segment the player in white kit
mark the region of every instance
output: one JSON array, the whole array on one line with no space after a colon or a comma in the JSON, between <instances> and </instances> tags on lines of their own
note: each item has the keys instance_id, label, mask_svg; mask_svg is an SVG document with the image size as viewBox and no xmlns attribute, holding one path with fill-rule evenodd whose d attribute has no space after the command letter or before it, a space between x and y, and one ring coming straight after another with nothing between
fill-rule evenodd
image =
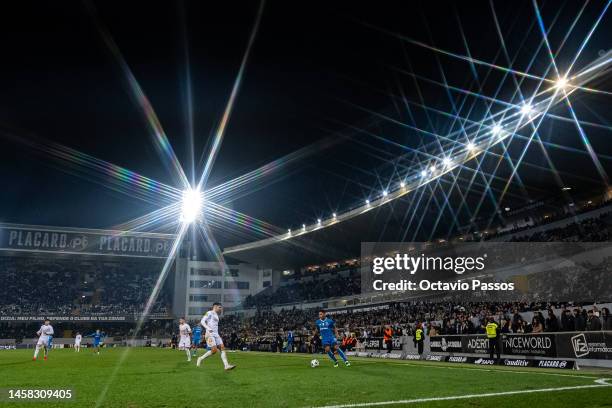
<instances>
[{"instance_id":1,"label":"player in white kit","mask_svg":"<svg viewBox=\"0 0 612 408\"><path fill-rule=\"evenodd\" d=\"M82 337L82 336L78 331L75 337L74 347L76 352L80 352Z\"/></svg>"},{"instance_id":2,"label":"player in white kit","mask_svg":"<svg viewBox=\"0 0 612 408\"><path fill-rule=\"evenodd\" d=\"M179 350L185 350L187 354L187 360L191 362L191 349L190 351L191 345L191 327L186 322L184 318L180 318L179 323L179 332L180 336L179 345Z\"/></svg>"},{"instance_id":3,"label":"player in white kit","mask_svg":"<svg viewBox=\"0 0 612 408\"><path fill-rule=\"evenodd\" d=\"M40 349L44 347L44 360L48 360L47 359L48 352L51 345L52 337L54 333L53 327L50 325L50 321L47 319L36 334L39 336L34 353L33 359L34 361L37 359Z\"/></svg>"},{"instance_id":4,"label":"player in white kit","mask_svg":"<svg viewBox=\"0 0 612 408\"><path fill-rule=\"evenodd\" d=\"M218 332L219 314L223 309L221 303L214 303L212 309L203 316L201 323L205 330L205 339L207 344L211 349L197 359L197 366L200 366L202 361L211 355L216 353L219 348L221 351L221 358L223 362L225 371L233 370L236 366L229 364L224 347L223 341Z\"/></svg>"}]
</instances>

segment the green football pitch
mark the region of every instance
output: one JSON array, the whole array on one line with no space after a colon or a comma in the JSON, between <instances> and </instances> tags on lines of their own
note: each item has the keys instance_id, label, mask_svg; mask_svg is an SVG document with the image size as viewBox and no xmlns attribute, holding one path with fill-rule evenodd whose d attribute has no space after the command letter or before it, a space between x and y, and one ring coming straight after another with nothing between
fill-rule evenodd
<instances>
[{"instance_id":1,"label":"green football pitch","mask_svg":"<svg viewBox=\"0 0 612 408\"><path fill-rule=\"evenodd\" d=\"M238 366L235 370L225 373L219 355L211 356L198 368L193 361L188 364L183 351L149 348L103 349L99 356L86 349L77 354L71 350L53 350L47 361L31 361L31 350L16 350L0 351L0 386L3 390L4 399L0 406L89 407L319 407L417 406L438 407L558 407L612 407L612 371L598 370L574 371L485 367L440 363L354 358L351 367L332 367L326 356L245 352L228 353L229 361ZM72 389L75 400L59 402L15 402L6 400L7 389ZM317 357L321 363L319 367L310 368L310 359Z\"/></svg>"}]
</instances>

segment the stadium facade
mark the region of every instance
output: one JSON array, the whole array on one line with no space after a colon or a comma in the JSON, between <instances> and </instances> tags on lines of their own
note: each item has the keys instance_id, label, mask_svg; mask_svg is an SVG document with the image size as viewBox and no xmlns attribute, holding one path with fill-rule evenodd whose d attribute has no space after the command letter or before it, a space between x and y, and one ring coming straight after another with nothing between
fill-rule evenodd
<instances>
[{"instance_id":1,"label":"stadium facade","mask_svg":"<svg viewBox=\"0 0 612 408\"><path fill-rule=\"evenodd\" d=\"M12 273L34 272L29 280L35 284L39 277L48 277L57 281L60 275L67 281L58 281L58 285L67 287L61 293L66 295L65 304L47 305L43 308L25 307L24 303L32 304L36 300L22 298L20 302L6 308L1 315L3 320L29 321L36 320L44 315L58 315L73 319L87 320L103 314L109 319L119 321L132 321L138 318L141 311L130 308L121 309L117 306L126 295L122 295L122 288L115 286L113 280L117 277L125 278L126 285L132 285L127 289L137 297L129 300L137 304L147 300L157 282L164 263L168 256L175 238L173 234L167 234L14 224L0 224L0 261L8 279ZM155 318L175 318L182 315L195 320L215 302L222 302L229 307L236 306L248 296L253 295L272 284L272 272L249 264L224 265L217 262L204 262L189 258L188 243L184 243L164 280L158 301L160 307L152 309ZM104 299L113 300L105 304Z\"/></svg>"}]
</instances>

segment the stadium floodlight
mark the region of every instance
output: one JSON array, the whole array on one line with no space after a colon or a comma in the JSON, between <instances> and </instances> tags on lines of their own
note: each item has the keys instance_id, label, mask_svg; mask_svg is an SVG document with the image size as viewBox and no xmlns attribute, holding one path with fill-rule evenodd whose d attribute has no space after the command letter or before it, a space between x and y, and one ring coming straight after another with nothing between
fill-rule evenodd
<instances>
[{"instance_id":1,"label":"stadium floodlight","mask_svg":"<svg viewBox=\"0 0 612 408\"><path fill-rule=\"evenodd\" d=\"M498 124L496 124L492 127L492 131L491 131L494 136L496 136L500 135L502 131L502 127Z\"/></svg>"},{"instance_id":2,"label":"stadium floodlight","mask_svg":"<svg viewBox=\"0 0 612 408\"><path fill-rule=\"evenodd\" d=\"M335 212L332 214L333 219L336 219L337 215Z\"/></svg>"},{"instance_id":3,"label":"stadium floodlight","mask_svg":"<svg viewBox=\"0 0 612 408\"><path fill-rule=\"evenodd\" d=\"M568 81L567 77L563 76L562 76L558 78L555 83L555 88L557 88L559 90L563 90L567 87L568 83Z\"/></svg>"},{"instance_id":4,"label":"stadium floodlight","mask_svg":"<svg viewBox=\"0 0 612 408\"><path fill-rule=\"evenodd\" d=\"M322 221L319 217L317 220L317 225L320 226Z\"/></svg>"},{"instance_id":5,"label":"stadium floodlight","mask_svg":"<svg viewBox=\"0 0 612 408\"><path fill-rule=\"evenodd\" d=\"M288 234L291 234L291 230L290 227L287 231Z\"/></svg>"},{"instance_id":6,"label":"stadium floodlight","mask_svg":"<svg viewBox=\"0 0 612 408\"><path fill-rule=\"evenodd\" d=\"M198 219L201 214L203 205L203 199L202 194L199 190L195 189L190 189L183 191L180 221L184 223L191 223Z\"/></svg>"},{"instance_id":7,"label":"stadium floodlight","mask_svg":"<svg viewBox=\"0 0 612 408\"><path fill-rule=\"evenodd\" d=\"M474 143L473 142L469 142L466 146L467 150L471 152L471 151L475 150L476 147Z\"/></svg>"},{"instance_id":8,"label":"stadium floodlight","mask_svg":"<svg viewBox=\"0 0 612 408\"><path fill-rule=\"evenodd\" d=\"M305 231L306 229L306 225L304 224L302 224L302 230Z\"/></svg>"},{"instance_id":9,"label":"stadium floodlight","mask_svg":"<svg viewBox=\"0 0 612 408\"><path fill-rule=\"evenodd\" d=\"M382 195L384 196L382 197L386 197L388 196L388 192L387 190L383 190Z\"/></svg>"},{"instance_id":10,"label":"stadium floodlight","mask_svg":"<svg viewBox=\"0 0 612 408\"><path fill-rule=\"evenodd\" d=\"M436 169L435 165L432 165L430 168L430 172L433 173L435 173Z\"/></svg>"},{"instance_id":11,"label":"stadium floodlight","mask_svg":"<svg viewBox=\"0 0 612 408\"><path fill-rule=\"evenodd\" d=\"M366 205L369 205L370 204L370 200L368 199L366 199L365 202Z\"/></svg>"},{"instance_id":12,"label":"stadium floodlight","mask_svg":"<svg viewBox=\"0 0 612 408\"><path fill-rule=\"evenodd\" d=\"M452 161L449 157L445 157L443 160L443 163L445 167L450 167L452 163Z\"/></svg>"},{"instance_id":13,"label":"stadium floodlight","mask_svg":"<svg viewBox=\"0 0 612 408\"><path fill-rule=\"evenodd\" d=\"M404 181L401 181L400 184L400 188L405 188L406 185Z\"/></svg>"},{"instance_id":14,"label":"stadium floodlight","mask_svg":"<svg viewBox=\"0 0 612 408\"><path fill-rule=\"evenodd\" d=\"M420 173L421 177L426 177L427 173L427 172L426 170L422 170Z\"/></svg>"},{"instance_id":15,"label":"stadium floodlight","mask_svg":"<svg viewBox=\"0 0 612 408\"><path fill-rule=\"evenodd\" d=\"M521 108L521 114L525 116L529 115L533 112L533 108L534 109L532 105L528 103L524 103Z\"/></svg>"}]
</instances>

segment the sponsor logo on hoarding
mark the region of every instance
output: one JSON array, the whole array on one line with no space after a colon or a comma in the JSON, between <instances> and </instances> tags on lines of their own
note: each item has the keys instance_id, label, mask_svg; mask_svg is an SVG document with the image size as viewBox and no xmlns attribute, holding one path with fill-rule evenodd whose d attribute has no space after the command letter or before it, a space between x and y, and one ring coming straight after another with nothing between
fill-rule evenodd
<instances>
[{"instance_id":1,"label":"sponsor logo on hoarding","mask_svg":"<svg viewBox=\"0 0 612 408\"><path fill-rule=\"evenodd\" d=\"M474 361L474 364L483 365L495 365L495 360L491 359L479 358Z\"/></svg>"},{"instance_id":2,"label":"sponsor logo on hoarding","mask_svg":"<svg viewBox=\"0 0 612 408\"><path fill-rule=\"evenodd\" d=\"M489 346L487 338L470 338L467 343L467 348L476 350L481 349L488 349Z\"/></svg>"},{"instance_id":3,"label":"sponsor logo on hoarding","mask_svg":"<svg viewBox=\"0 0 612 408\"><path fill-rule=\"evenodd\" d=\"M450 356L447 361L450 362L460 363L464 363L468 361L468 358L464 356Z\"/></svg>"},{"instance_id":4,"label":"sponsor logo on hoarding","mask_svg":"<svg viewBox=\"0 0 612 408\"><path fill-rule=\"evenodd\" d=\"M409 360L420 360L421 358L421 356L417 354L406 354L404 358L404 359Z\"/></svg>"},{"instance_id":5,"label":"sponsor logo on hoarding","mask_svg":"<svg viewBox=\"0 0 612 408\"><path fill-rule=\"evenodd\" d=\"M589 354L589 350L587 341L584 333L581 333L572 337L571 340L572 346L576 357L578 358L583 357Z\"/></svg>"},{"instance_id":6,"label":"sponsor logo on hoarding","mask_svg":"<svg viewBox=\"0 0 612 408\"><path fill-rule=\"evenodd\" d=\"M568 368L572 368L573 366L573 361L561 360L538 360L537 363L537 367L548 368L561 368L559 369Z\"/></svg>"},{"instance_id":7,"label":"sponsor logo on hoarding","mask_svg":"<svg viewBox=\"0 0 612 408\"><path fill-rule=\"evenodd\" d=\"M509 350L514 354L549 354L554 347L554 342L552 337L547 335L536 335L530 336L527 335L523 336L507 336L504 340L504 349L509 355Z\"/></svg>"},{"instance_id":8,"label":"sponsor logo on hoarding","mask_svg":"<svg viewBox=\"0 0 612 408\"><path fill-rule=\"evenodd\" d=\"M444 337L443 337L439 340L431 340L430 345L433 348L438 348L443 351L448 351L449 349L453 349L460 350L462 346L461 344L461 340L460 339L452 340L448 340Z\"/></svg>"},{"instance_id":9,"label":"sponsor logo on hoarding","mask_svg":"<svg viewBox=\"0 0 612 408\"><path fill-rule=\"evenodd\" d=\"M527 367L531 364L528 360L518 359L504 359L503 361L505 366L510 366Z\"/></svg>"},{"instance_id":10,"label":"sponsor logo on hoarding","mask_svg":"<svg viewBox=\"0 0 612 408\"><path fill-rule=\"evenodd\" d=\"M445 356L439 355L428 355L426 359L430 361L443 361L445 360Z\"/></svg>"}]
</instances>

